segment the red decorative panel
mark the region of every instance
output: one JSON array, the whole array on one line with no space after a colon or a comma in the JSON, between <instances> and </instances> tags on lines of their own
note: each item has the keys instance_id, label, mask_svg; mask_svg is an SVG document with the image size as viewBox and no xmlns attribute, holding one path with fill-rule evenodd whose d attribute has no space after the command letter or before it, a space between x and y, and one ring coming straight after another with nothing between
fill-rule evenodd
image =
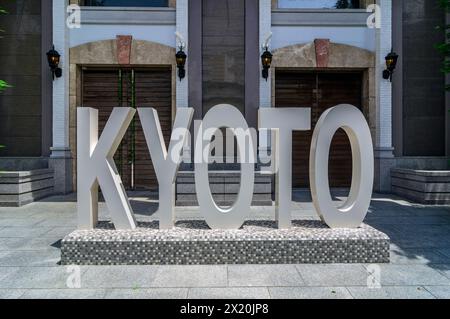
<instances>
[{"instance_id":1,"label":"red decorative panel","mask_svg":"<svg viewBox=\"0 0 450 319\"><path fill-rule=\"evenodd\" d=\"M117 38L117 55L118 63L121 65L129 65L131 60L131 54L132 36L118 35Z\"/></svg>"},{"instance_id":2,"label":"red decorative panel","mask_svg":"<svg viewBox=\"0 0 450 319\"><path fill-rule=\"evenodd\" d=\"M324 68L328 67L329 55L330 40L328 39L315 39L314 44L315 42L316 59L318 68Z\"/></svg>"}]
</instances>

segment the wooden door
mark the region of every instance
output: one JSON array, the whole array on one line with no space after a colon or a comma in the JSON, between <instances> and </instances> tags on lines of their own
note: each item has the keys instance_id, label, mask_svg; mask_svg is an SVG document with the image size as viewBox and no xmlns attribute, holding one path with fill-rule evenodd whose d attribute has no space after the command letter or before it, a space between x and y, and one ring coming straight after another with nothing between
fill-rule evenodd
<instances>
[{"instance_id":1,"label":"wooden door","mask_svg":"<svg viewBox=\"0 0 450 319\"><path fill-rule=\"evenodd\" d=\"M151 107L157 109L165 141L168 145L170 138L172 125L171 121L172 87L171 72L170 68L147 68L145 69L84 69L82 78L83 86L82 99L84 107L90 107L99 109L99 134L101 134L114 107ZM115 156L116 164L121 175L125 188L129 190L136 189L157 190L158 184L139 118L137 113L120 146Z\"/></svg>"},{"instance_id":2,"label":"wooden door","mask_svg":"<svg viewBox=\"0 0 450 319\"><path fill-rule=\"evenodd\" d=\"M276 71L276 86L275 91L276 107L312 107L312 130L308 132L295 132L293 139L293 187L309 187L309 157L313 130L322 113L329 108L339 104L351 104L361 108L362 96L362 75L358 72L336 72L332 73L316 72L284 71ZM352 170L352 160L350 143L347 136L343 130L339 130L333 139L330 151L329 172L330 186L347 188L351 186Z\"/></svg>"}]
</instances>

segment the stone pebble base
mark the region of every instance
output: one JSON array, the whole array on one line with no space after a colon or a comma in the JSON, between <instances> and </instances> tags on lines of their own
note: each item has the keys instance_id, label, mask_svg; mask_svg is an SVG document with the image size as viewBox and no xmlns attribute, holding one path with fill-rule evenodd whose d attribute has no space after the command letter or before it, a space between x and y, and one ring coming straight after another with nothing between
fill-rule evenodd
<instances>
[{"instance_id":1,"label":"stone pebble base","mask_svg":"<svg viewBox=\"0 0 450 319\"><path fill-rule=\"evenodd\" d=\"M180 221L173 230L158 230L158 222L140 223L136 231L116 231L110 222L101 222L97 229L88 231L75 231L62 240L61 263L65 265L206 265L229 264L294 264L309 263L313 264L326 263L390 263L390 240L388 236L367 225L357 229L330 229L320 221L294 221L292 230L278 230L275 221L249 221L239 230L210 230L204 221Z\"/></svg>"}]
</instances>

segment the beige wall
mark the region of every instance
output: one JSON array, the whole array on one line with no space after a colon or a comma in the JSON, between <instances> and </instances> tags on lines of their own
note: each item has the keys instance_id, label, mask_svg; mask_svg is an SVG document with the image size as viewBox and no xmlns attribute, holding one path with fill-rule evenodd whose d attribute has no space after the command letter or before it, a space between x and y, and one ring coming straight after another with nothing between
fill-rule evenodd
<instances>
[{"instance_id":1,"label":"beige wall","mask_svg":"<svg viewBox=\"0 0 450 319\"><path fill-rule=\"evenodd\" d=\"M361 4L363 8L367 7L370 3L371 4L375 3L375 0L361 0ZM274 9L278 8L278 0L271 0L272 2L272 9Z\"/></svg>"},{"instance_id":2,"label":"beige wall","mask_svg":"<svg viewBox=\"0 0 450 319\"><path fill-rule=\"evenodd\" d=\"M358 70L363 71L363 112L369 123L373 139L375 138L376 126L376 116L375 67L375 56L372 52L359 48L342 44L330 43L329 52L329 60L328 67L320 70ZM306 70L317 69L315 45L312 42L307 44L302 44L281 48L273 52L274 56L271 70L272 86L272 105L275 105L275 93L276 69L304 69Z\"/></svg>"},{"instance_id":3,"label":"beige wall","mask_svg":"<svg viewBox=\"0 0 450 319\"><path fill-rule=\"evenodd\" d=\"M176 6L176 0L169 0L169 7L175 8ZM80 4L81 2L81 0L70 0L70 4Z\"/></svg>"}]
</instances>

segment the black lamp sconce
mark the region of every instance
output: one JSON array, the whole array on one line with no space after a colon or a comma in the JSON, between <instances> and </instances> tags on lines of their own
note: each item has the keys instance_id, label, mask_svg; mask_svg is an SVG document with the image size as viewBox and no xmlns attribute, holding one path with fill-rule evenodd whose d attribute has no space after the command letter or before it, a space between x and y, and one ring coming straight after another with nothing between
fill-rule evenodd
<instances>
[{"instance_id":1,"label":"black lamp sconce","mask_svg":"<svg viewBox=\"0 0 450 319\"><path fill-rule=\"evenodd\" d=\"M178 52L176 54L176 62L178 70L178 76L180 80L180 81L185 78L186 74L185 66L186 64L187 56L185 52L184 51L184 47L185 46L181 45Z\"/></svg>"},{"instance_id":2,"label":"black lamp sconce","mask_svg":"<svg viewBox=\"0 0 450 319\"><path fill-rule=\"evenodd\" d=\"M60 55L55 49L53 45L53 48L48 52L47 53L47 58L49 65L50 68L52 72L53 77L53 81L55 78L60 78L62 75L62 70L59 66L60 60Z\"/></svg>"},{"instance_id":3,"label":"black lamp sconce","mask_svg":"<svg viewBox=\"0 0 450 319\"><path fill-rule=\"evenodd\" d=\"M263 48L265 50L261 57L263 70L262 71L262 77L267 81L269 77L269 69L270 69L273 57L272 53L269 51L267 46Z\"/></svg>"},{"instance_id":4,"label":"black lamp sconce","mask_svg":"<svg viewBox=\"0 0 450 319\"><path fill-rule=\"evenodd\" d=\"M385 57L386 63L386 70L383 71L383 78L392 82L392 78L397 65L397 60L398 62L399 55L397 54L393 51L392 51Z\"/></svg>"}]
</instances>

